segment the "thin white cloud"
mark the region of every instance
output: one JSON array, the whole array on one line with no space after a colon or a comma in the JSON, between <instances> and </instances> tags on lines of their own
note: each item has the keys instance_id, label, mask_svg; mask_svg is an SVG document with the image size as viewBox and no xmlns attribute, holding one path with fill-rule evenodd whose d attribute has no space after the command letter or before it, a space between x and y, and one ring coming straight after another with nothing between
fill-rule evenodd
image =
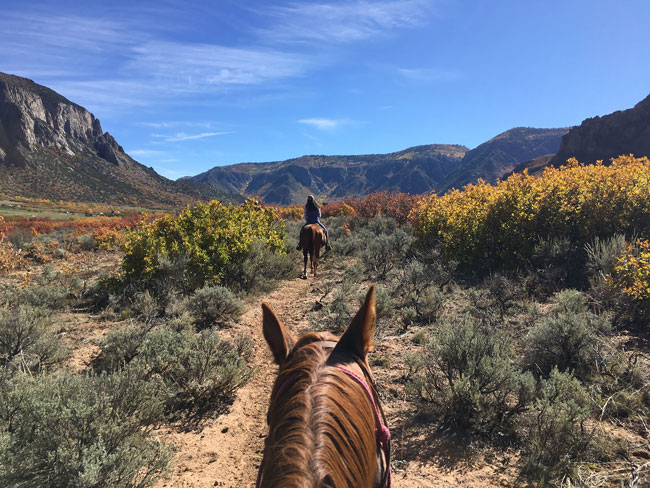
<instances>
[{"instance_id":1,"label":"thin white cloud","mask_svg":"<svg viewBox=\"0 0 650 488\"><path fill-rule=\"evenodd\" d=\"M325 55L314 56L310 41L321 41L325 43L350 42L388 33L397 29L419 26L427 22L437 0L354 0L336 2L304 3L294 2L268 8L262 13L269 27L256 31L259 35L255 43L243 45L225 45L184 41L170 41L168 32L173 29L173 25L143 30L139 17L86 17L78 15L51 15L44 11L24 13L4 12L0 19L0 56L5 70L33 78L97 113L105 114L129 107L141 107L159 103L182 103L194 95L230 95L221 99L224 103L237 99L237 94L246 93L246 101L258 97L277 96L278 90L288 94L286 81L299 78L334 61ZM277 41L300 41L296 44L283 44L279 49ZM251 93L250 87L264 88L264 93Z\"/></svg>"},{"instance_id":2,"label":"thin white cloud","mask_svg":"<svg viewBox=\"0 0 650 488\"><path fill-rule=\"evenodd\" d=\"M190 121L161 121L159 122L137 122L136 125L143 127L158 128L158 129L162 128L185 127L200 127L209 128L212 126L212 122Z\"/></svg>"},{"instance_id":3,"label":"thin white cloud","mask_svg":"<svg viewBox=\"0 0 650 488\"><path fill-rule=\"evenodd\" d=\"M304 55L263 48L234 48L208 44L195 44L160 41L153 41L133 47L133 56L127 66L126 71L151 77L155 82L163 84L176 92L204 92L240 85L254 85L285 78L301 75L310 63Z\"/></svg>"},{"instance_id":4,"label":"thin white cloud","mask_svg":"<svg viewBox=\"0 0 650 488\"><path fill-rule=\"evenodd\" d=\"M277 22L273 27L261 30L262 35L276 40L287 41L324 41L349 42L365 39L394 29L424 25L433 10L433 0L385 0L377 1L357 0L355 1L320 3L295 3L285 6L271 8L267 13Z\"/></svg>"},{"instance_id":5,"label":"thin white cloud","mask_svg":"<svg viewBox=\"0 0 650 488\"><path fill-rule=\"evenodd\" d=\"M61 48L71 49L99 54L106 52L113 51L118 47L127 47L137 41L142 40L144 35L139 31L130 28L122 22L104 18L97 18L72 15L49 15L29 13L3 12L3 16L0 20L0 32L8 33L17 26L21 28L11 33L14 35L3 44L5 49L19 49L30 48L34 42L40 44L42 52L52 53ZM32 56L39 53L30 52Z\"/></svg>"},{"instance_id":6,"label":"thin white cloud","mask_svg":"<svg viewBox=\"0 0 650 488\"><path fill-rule=\"evenodd\" d=\"M149 158L158 158L167 156L167 153L164 151L145 149L136 149L132 150L128 150L127 153L131 156Z\"/></svg>"},{"instance_id":7,"label":"thin white cloud","mask_svg":"<svg viewBox=\"0 0 650 488\"><path fill-rule=\"evenodd\" d=\"M332 130L343 125L352 123L350 120L344 119L315 118L308 118L306 119L300 119L298 122L305 125L311 126L317 129L322 130Z\"/></svg>"},{"instance_id":8,"label":"thin white cloud","mask_svg":"<svg viewBox=\"0 0 650 488\"><path fill-rule=\"evenodd\" d=\"M397 71L400 76L414 82L422 82L451 81L461 78L460 73L455 71L426 68L397 68Z\"/></svg>"},{"instance_id":9,"label":"thin white cloud","mask_svg":"<svg viewBox=\"0 0 650 488\"><path fill-rule=\"evenodd\" d=\"M309 139L314 142L317 146L323 146L323 145L318 137L315 136L306 132L303 132L302 134L305 138Z\"/></svg>"},{"instance_id":10,"label":"thin white cloud","mask_svg":"<svg viewBox=\"0 0 650 488\"><path fill-rule=\"evenodd\" d=\"M154 137L160 138L167 142L178 142L183 141L200 139L208 137L218 136L223 135L234 133L233 131L223 131L219 132L206 132L195 134L189 134L182 132L177 133L171 136L158 134L153 134Z\"/></svg>"}]
</instances>

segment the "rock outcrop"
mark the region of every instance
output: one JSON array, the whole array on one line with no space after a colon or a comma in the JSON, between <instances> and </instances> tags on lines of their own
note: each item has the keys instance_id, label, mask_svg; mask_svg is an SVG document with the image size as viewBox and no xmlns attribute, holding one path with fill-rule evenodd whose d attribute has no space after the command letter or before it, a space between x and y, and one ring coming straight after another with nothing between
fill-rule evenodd
<instances>
[{"instance_id":1,"label":"rock outcrop","mask_svg":"<svg viewBox=\"0 0 650 488\"><path fill-rule=\"evenodd\" d=\"M47 87L39 85L30 80L16 76L0 73L0 149L4 155L0 161L6 164L24 166L27 158L26 154L40 146L55 148L71 156L81 149L77 146L93 145L103 134L99 120L83 108L71 102Z\"/></svg>"},{"instance_id":2,"label":"rock outcrop","mask_svg":"<svg viewBox=\"0 0 650 488\"><path fill-rule=\"evenodd\" d=\"M573 128L563 137L559 150L550 164L557 166L564 164L569 158L574 157L582 163L594 163L599 159L606 163L611 159L623 154L633 154L638 157L643 156L650 156L650 95L632 108L627 110L619 111L600 117L598 116L584 120L581 125Z\"/></svg>"},{"instance_id":3,"label":"rock outcrop","mask_svg":"<svg viewBox=\"0 0 650 488\"><path fill-rule=\"evenodd\" d=\"M6 195L57 200L97 202L169 207L193 203L196 199L218 196L213 189L184 182L178 183L167 179L129 157L111 135L103 131L99 120L91 113L52 90L26 78L0 73L0 191Z\"/></svg>"}]
</instances>

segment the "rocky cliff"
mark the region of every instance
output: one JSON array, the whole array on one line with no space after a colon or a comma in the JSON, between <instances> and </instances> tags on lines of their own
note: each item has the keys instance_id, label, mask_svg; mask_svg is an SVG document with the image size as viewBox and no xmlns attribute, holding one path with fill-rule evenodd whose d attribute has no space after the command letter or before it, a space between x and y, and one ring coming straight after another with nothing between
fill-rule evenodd
<instances>
[{"instance_id":1,"label":"rocky cliff","mask_svg":"<svg viewBox=\"0 0 650 488\"><path fill-rule=\"evenodd\" d=\"M650 95L629 110L618 111L601 117L598 116L584 120L581 125L573 128L563 137L559 150L550 164L557 166L564 164L566 160L572 157L583 163L593 163L600 159L606 162L619 155L632 153L636 156L650 156Z\"/></svg>"},{"instance_id":2,"label":"rocky cliff","mask_svg":"<svg viewBox=\"0 0 650 488\"><path fill-rule=\"evenodd\" d=\"M187 182L180 184L167 179L129 157L111 135L103 131L99 120L84 108L68 100L54 91L25 78L0 73L0 191L8 195L65 200L142 205L173 206L190 203L205 195L200 188Z\"/></svg>"},{"instance_id":3,"label":"rocky cliff","mask_svg":"<svg viewBox=\"0 0 650 488\"><path fill-rule=\"evenodd\" d=\"M114 164L119 164L118 152L123 152L108 133L103 133L99 120L86 110L61 96L52 90L21 77L0 73L0 162L12 165L24 166L28 159L27 154L39 146L55 148L67 155L74 156L81 146L95 147L97 152L109 156Z\"/></svg>"}]
</instances>

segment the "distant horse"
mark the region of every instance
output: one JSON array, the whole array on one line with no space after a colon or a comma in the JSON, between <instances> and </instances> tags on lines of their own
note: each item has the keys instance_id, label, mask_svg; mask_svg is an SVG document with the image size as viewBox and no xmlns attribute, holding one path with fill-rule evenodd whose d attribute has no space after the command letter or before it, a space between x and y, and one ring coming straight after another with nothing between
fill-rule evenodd
<instances>
[{"instance_id":1,"label":"distant horse","mask_svg":"<svg viewBox=\"0 0 650 488\"><path fill-rule=\"evenodd\" d=\"M295 338L267 305L263 304L263 332L279 370L271 395L267 418L269 429L256 484L257 488L284 487L305 488L388 488L391 484L390 461L390 436L375 384L366 358L376 326L375 297L374 287L371 287L362 306L340 339L330 333L308 333L299 339Z\"/></svg>"},{"instance_id":2,"label":"distant horse","mask_svg":"<svg viewBox=\"0 0 650 488\"><path fill-rule=\"evenodd\" d=\"M310 268L313 275L315 278L317 275L317 269L320 256L320 248L325 244L326 240L325 232L319 224L308 224L303 227L300 234L300 241L304 258L304 267L302 276L303 280L307 278L307 267L308 255L310 262Z\"/></svg>"}]
</instances>

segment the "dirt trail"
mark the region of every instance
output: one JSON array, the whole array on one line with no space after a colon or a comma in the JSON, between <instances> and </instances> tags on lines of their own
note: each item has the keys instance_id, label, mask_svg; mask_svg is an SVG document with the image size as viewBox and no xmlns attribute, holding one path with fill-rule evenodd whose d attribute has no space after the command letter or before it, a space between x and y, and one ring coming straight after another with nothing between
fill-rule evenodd
<instances>
[{"instance_id":1,"label":"dirt trail","mask_svg":"<svg viewBox=\"0 0 650 488\"><path fill-rule=\"evenodd\" d=\"M260 304L251 305L231 333L244 332L253 338L253 360L256 370L253 379L238 391L236 399L228 413L203 426L201 431L179 432L168 430L163 437L178 448L171 477L157 485L162 487L200 488L207 487L247 487L254 486L267 428L265 418L272 384L275 377L276 368L262 334L262 316ZM313 306L314 299L312 294L313 280L294 279L283 283L280 288L263 298L293 332L300 333L307 328L306 312Z\"/></svg>"},{"instance_id":2,"label":"dirt trail","mask_svg":"<svg viewBox=\"0 0 650 488\"><path fill-rule=\"evenodd\" d=\"M228 413L202 424L200 429L183 432L176 426L161 432L161 439L176 446L177 450L169 479L159 482L157 487L192 488L217 487L237 488L254 486L267 428L265 419L270 393L276 370L262 333L261 298L256 303L252 303L236 327L223 333L234 335L241 332L251 336L254 344L253 360L256 370L252 380L238 391L236 399ZM384 402L389 425L393 433L394 488L488 488L517 485L514 467L506 454L492 455L490 460L470 449L460 449L421 425L408 425L409 406L397 389L401 388L399 379L403 373L401 363L404 351L410 348L403 338L389 337L377 341L375 353L390 356L390 363L384 367L373 367L376 378L386 396ZM264 298L289 329L298 336L310 329L306 316L318 298L314 291L316 283L311 277L307 280L296 279L283 282L279 288ZM330 279L335 278L336 270L322 273Z\"/></svg>"}]
</instances>

